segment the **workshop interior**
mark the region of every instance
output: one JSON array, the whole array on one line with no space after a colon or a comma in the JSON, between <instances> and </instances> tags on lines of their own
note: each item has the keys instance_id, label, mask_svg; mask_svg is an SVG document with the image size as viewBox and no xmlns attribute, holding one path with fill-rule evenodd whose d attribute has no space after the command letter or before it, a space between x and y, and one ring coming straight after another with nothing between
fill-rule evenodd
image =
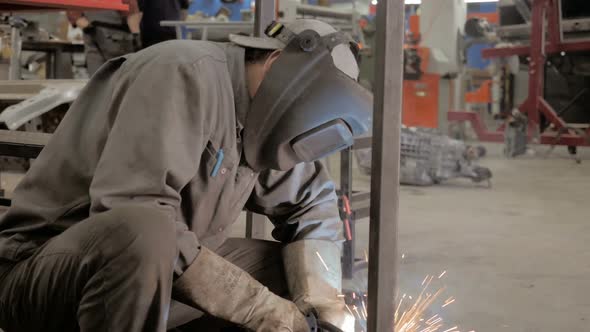
<instances>
[{"instance_id":1,"label":"workshop interior","mask_svg":"<svg viewBox=\"0 0 590 332\"><path fill-rule=\"evenodd\" d=\"M191 195L217 190L217 180L237 167L235 187L247 166L259 173L264 161L278 159L270 168L297 175L297 163L321 163L331 179L320 191L332 194L338 210L339 254L311 246L309 255L284 266L290 288L296 265L317 266L319 277L305 281L314 286L332 282L338 299L332 309L349 318L348 325L332 323L319 307L302 310L309 328L277 331L396 332L509 332L590 331L590 208L587 202L590 189L590 0L178 0L131 0L0 0L0 215L22 209L18 190L43 185L42 169L35 164L40 159L50 168L52 157L43 150L52 146L55 156L80 154L91 136L117 128L116 112L105 116L109 122L99 122L100 104L161 93L156 90L126 96L134 59L171 47L179 59L191 56L192 48L246 47L246 68L250 49L259 49L252 36L282 43L280 47L263 46L266 72L257 96L238 96L238 89L214 97L229 96L252 105L244 122L238 113L221 119L238 118L230 131L239 148L237 153L208 141L203 153L212 160L179 158L206 165L202 189L195 189ZM243 211L233 220L225 221L223 233L231 238L283 241L285 231L253 195L263 191L278 195L273 186L251 186L242 198L229 198ZM189 116L179 121L162 116L162 131L151 127L129 131L125 138L157 142L134 156L151 155L149 160L172 157L149 133L168 132L177 139L178 149L189 150L175 132L195 119ZM157 97L163 100L179 97L177 105L208 96L226 77L205 83L212 88L193 90L169 75L175 92ZM36 319L35 308L5 302L0 295L0 332L30 332L8 329L11 313L26 309L29 319ZM244 324L216 329L181 326L156 329L147 325L129 331L274 331ZM342 48L353 53L359 79L344 75L334 53ZM320 21L335 32L325 33L296 28L298 20ZM0 221L0 248L14 222ZM220 209L219 202L206 197L200 211ZM233 110L234 100L214 100L208 116L222 104ZM302 184L295 196L307 202L311 185ZM106 96L106 76L115 71L125 73L108 79L112 95ZM58 164L66 184L70 163ZM78 131L65 124L75 119L83 124ZM127 167L145 162L122 157ZM205 313L215 317L216 310L198 303ZM144 181L182 181L172 176ZM56 224L52 230L55 236L67 230ZM313 59L304 71L295 67ZM89 106L87 124L81 108ZM25 177L34 171L36 183ZM63 143L66 131L73 141ZM312 183L318 175L300 180ZM258 97L266 92L275 99ZM272 71L285 63L286 70ZM176 107L156 111L175 112ZM61 198L59 187L52 194ZM195 58L195 69L202 58Z\"/></svg>"}]
</instances>

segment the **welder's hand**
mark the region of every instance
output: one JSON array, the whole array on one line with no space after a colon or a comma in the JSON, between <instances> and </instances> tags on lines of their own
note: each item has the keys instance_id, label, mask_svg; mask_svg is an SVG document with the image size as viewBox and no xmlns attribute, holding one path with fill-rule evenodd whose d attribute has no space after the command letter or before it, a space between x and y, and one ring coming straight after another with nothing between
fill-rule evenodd
<instances>
[{"instance_id":1,"label":"welder's hand","mask_svg":"<svg viewBox=\"0 0 590 332\"><path fill-rule=\"evenodd\" d=\"M340 249L334 242L322 240L301 240L285 246L283 250L283 257L288 287L293 300L302 312L316 311L318 320L329 323L345 332L355 332L355 319L347 309L343 298L339 296L342 288L341 257Z\"/></svg>"},{"instance_id":2,"label":"welder's hand","mask_svg":"<svg viewBox=\"0 0 590 332\"><path fill-rule=\"evenodd\" d=\"M253 313L253 322L247 325L251 328L255 328L255 332L274 332L278 331L283 332L309 332L309 327L305 318L297 306L293 303L273 295L274 298L270 298L266 300L266 303L258 306Z\"/></svg>"},{"instance_id":3,"label":"welder's hand","mask_svg":"<svg viewBox=\"0 0 590 332\"><path fill-rule=\"evenodd\" d=\"M308 332L309 328L306 319L295 304L274 294L243 270L207 249L202 247L201 251L191 265L173 285L173 298L185 304L204 311L214 316L245 327L255 332Z\"/></svg>"}]
</instances>

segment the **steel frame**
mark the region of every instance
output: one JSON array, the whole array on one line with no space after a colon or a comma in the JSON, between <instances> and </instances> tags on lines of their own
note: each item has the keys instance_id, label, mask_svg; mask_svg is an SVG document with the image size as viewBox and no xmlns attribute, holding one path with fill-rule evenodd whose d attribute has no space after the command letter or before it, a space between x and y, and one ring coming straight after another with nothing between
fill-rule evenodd
<instances>
[{"instance_id":1,"label":"steel frame","mask_svg":"<svg viewBox=\"0 0 590 332\"><path fill-rule=\"evenodd\" d=\"M550 145L583 146L590 146L590 127L584 130L574 129L564 121L544 98L545 67L547 55L563 52L590 51L590 41L586 40L578 41L564 41L561 26L560 0L534 0L532 9L531 34L531 46L524 46L487 49L482 52L483 58L503 57L517 55L530 57L529 80L529 95L525 102L519 106L519 110L528 116L528 133L529 141L537 139L539 143ZM467 121L472 123L475 131L480 140L498 142L503 135L501 129L494 132L488 131L477 114L468 112L449 112L448 117L450 121ZM540 123L541 113L549 121L551 132L540 133Z\"/></svg>"},{"instance_id":2,"label":"steel frame","mask_svg":"<svg viewBox=\"0 0 590 332\"><path fill-rule=\"evenodd\" d=\"M400 140L403 88L403 51L405 28L404 16L405 12L405 0L390 0L388 1L379 1L377 9L377 24L375 56L375 76L372 154L369 248L368 297L368 332L394 331L394 318L398 264L397 234L398 230L400 148Z\"/></svg>"}]
</instances>

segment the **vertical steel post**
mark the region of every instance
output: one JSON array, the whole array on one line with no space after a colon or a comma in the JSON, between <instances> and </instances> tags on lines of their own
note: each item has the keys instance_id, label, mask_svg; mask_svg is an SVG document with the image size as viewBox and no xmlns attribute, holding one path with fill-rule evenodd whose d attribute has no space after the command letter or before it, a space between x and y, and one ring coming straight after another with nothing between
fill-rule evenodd
<instances>
[{"instance_id":1,"label":"vertical steel post","mask_svg":"<svg viewBox=\"0 0 590 332\"><path fill-rule=\"evenodd\" d=\"M548 0L533 0L532 11L532 22L531 45L529 71L529 95L527 100L524 105L526 107L525 112L529 119L529 130L534 130L528 134L534 137L538 135L540 119L539 114L539 101L543 94L543 89L545 70L545 22Z\"/></svg>"},{"instance_id":2,"label":"vertical steel post","mask_svg":"<svg viewBox=\"0 0 590 332\"><path fill-rule=\"evenodd\" d=\"M404 13L404 0L382 0L378 2L377 13L376 57L375 76L373 130L371 192L369 247L368 332L387 332L394 331L395 294L397 281L398 252L397 247L398 217L401 110L402 110Z\"/></svg>"},{"instance_id":3,"label":"vertical steel post","mask_svg":"<svg viewBox=\"0 0 590 332\"><path fill-rule=\"evenodd\" d=\"M340 153L340 196L346 196L350 201L352 198L352 148L347 148ZM355 258L355 225L354 216L352 216L349 221L350 227L350 232L352 236L352 239L345 242L343 246L343 258L342 262L343 266L342 272L345 279L352 279L353 277ZM343 207L344 202L341 198L340 202L342 211Z\"/></svg>"},{"instance_id":4,"label":"vertical steel post","mask_svg":"<svg viewBox=\"0 0 590 332\"><path fill-rule=\"evenodd\" d=\"M19 27L17 24L19 23L12 23L14 24L11 29L11 45L12 51L10 59L9 70L9 80L21 80L20 61L22 46L21 32Z\"/></svg>"},{"instance_id":5,"label":"vertical steel post","mask_svg":"<svg viewBox=\"0 0 590 332\"><path fill-rule=\"evenodd\" d=\"M264 35L265 28L275 19L276 11L276 5L275 1L263 0L256 0L255 9L254 34L255 36L260 37ZM266 220L264 216L248 212L246 222L246 238L264 238L265 234Z\"/></svg>"},{"instance_id":6,"label":"vertical steel post","mask_svg":"<svg viewBox=\"0 0 590 332\"><path fill-rule=\"evenodd\" d=\"M258 37L263 36L265 28L275 19L276 13L276 5L275 1L269 0L256 0L255 9L254 35Z\"/></svg>"},{"instance_id":7,"label":"vertical steel post","mask_svg":"<svg viewBox=\"0 0 590 332\"><path fill-rule=\"evenodd\" d=\"M559 0L550 0L547 5L547 21L549 38L552 48L554 47L557 49L561 47L562 40L563 36L563 31L561 21L561 4Z\"/></svg>"}]
</instances>

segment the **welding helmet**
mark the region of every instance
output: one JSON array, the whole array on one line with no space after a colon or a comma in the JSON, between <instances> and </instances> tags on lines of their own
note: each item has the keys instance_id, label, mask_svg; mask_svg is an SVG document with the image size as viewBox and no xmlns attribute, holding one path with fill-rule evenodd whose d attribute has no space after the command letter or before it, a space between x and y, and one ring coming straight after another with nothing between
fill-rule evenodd
<instances>
[{"instance_id":1,"label":"welding helmet","mask_svg":"<svg viewBox=\"0 0 590 332\"><path fill-rule=\"evenodd\" d=\"M256 171L266 169L287 170L299 163L314 161L352 145L355 137L368 132L372 110L372 94L356 82L358 71L358 45L345 34L337 31L325 23L313 20L298 20L296 26L298 31L275 21L266 30L267 36L277 45L283 44L282 52L266 74L252 101L250 109L247 115L244 130L244 152L247 163ZM319 25L320 29L312 28ZM242 36L238 38L252 38Z\"/></svg>"}]
</instances>

